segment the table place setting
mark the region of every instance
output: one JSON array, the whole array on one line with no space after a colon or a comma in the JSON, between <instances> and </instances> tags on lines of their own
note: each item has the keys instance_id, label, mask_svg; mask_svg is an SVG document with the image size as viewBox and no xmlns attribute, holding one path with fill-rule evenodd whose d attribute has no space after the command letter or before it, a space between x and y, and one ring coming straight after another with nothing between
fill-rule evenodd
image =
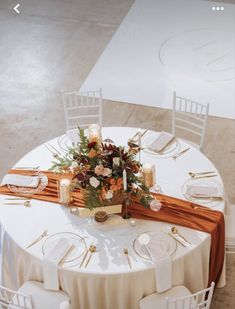
<instances>
[{"instance_id":1,"label":"table place setting","mask_svg":"<svg viewBox=\"0 0 235 309\"><path fill-rule=\"evenodd\" d=\"M201 205L211 204L210 207L214 207L218 205L224 198L224 190L222 185L217 179L213 178L218 176L216 173L212 171L204 172L197 172L199 173L191 172L188 173L190 177L182 186L182 192L184 196L187 200L192 201Z\"/></svg>"},{"instance_id":2,"label":"table place setting","mask_svg":"<svg viewBox=\"0 0 235 309\"><path fill-rule=\"evenodd\" d=\"M156 283L156 289L158 293L164 292L172 287L172 262L171 257L175 252L176 249L174 249L174 253L170 252L163 241L158 237L164 235L161 231L160 233L152 232L145 232L138 236L137 241L146 251L149 258L152 262L154 266L155 271ZM152 238L151 236L152 233Z\"/></svg>"},{"instance_id":3,"label":"table place setting","mask_svg":"<svg viewBox=\"0 0 235 309\"><path fill-rule=\"evenodd\" d=\"M57 266L62 266L65 260L71 253L74 249L74 245L70 243L69 239L64 238L60 238L44 255L42 265L43 263L43 271L44 287L45 289L54 290L59 290L59 285L58 270Z\"/></svg>"},{"instance_id":4,"label":"table place setting","mask_svg":"<svg viewBox=\"0 0 235 309\"><path fill-rule=\"evenodd\" d=\"M171 134L163 131L159 133L153 132L149 133L143 140L142 145L142 149L146 154L159 158L166 158L171 157L176 159L177 155L181 155L187 151L189 150L183 150L182 153L179 153L181 146L179 141L178 138Z\"/></svg>"}]
</instances>

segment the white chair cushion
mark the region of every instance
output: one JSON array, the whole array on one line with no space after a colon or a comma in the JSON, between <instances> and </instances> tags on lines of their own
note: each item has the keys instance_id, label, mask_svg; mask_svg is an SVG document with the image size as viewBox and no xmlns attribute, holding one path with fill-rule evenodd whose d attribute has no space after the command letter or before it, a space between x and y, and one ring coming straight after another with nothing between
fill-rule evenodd
<instances>
[{"instance_id":1,"label":"white chair cushion","mask_svg":"<svg viewBox=\"0 0 235 309\"><path fill-rule=\"evenodd\" d=\"M22 285L18 291L20 293L24 295L31 295L32 302L33 306L33 309L69 309L70 307L70 301L69 297L65 292L59 291L49 291L44 289L43 283L34 281L27 281Z\"/></svg>"},{"instance_id":2,"label":"white chair cushion","mask_svg":"<svg viewBox=\"0 0 235 309\"><path fill-rule=\"evenodd\" d=\"M165 299L166 297L173 298L183 297L184 296L191 295L190 291L185 287L183 286L176 286L163 293L158 294L156 293L150 295L140 300L139 305L140 309L165 309L166 307L166 303ZM181 309L179 308L177 307L177 309Z\"/></svg>"}]
</instances>

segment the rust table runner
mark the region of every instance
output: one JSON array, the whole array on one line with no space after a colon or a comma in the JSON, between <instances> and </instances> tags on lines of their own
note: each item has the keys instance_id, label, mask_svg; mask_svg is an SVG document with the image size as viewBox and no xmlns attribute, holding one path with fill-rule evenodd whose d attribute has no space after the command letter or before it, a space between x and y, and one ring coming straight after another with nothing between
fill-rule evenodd
<instances>
[{"instance_id":1,"label":"rust table runner","mask_svg":"<svg viewBox=\"0 0 235 309\"><path fill-rule=\"evenodd\" d=\"M132 204L128 206L128 211L134 218L161 221L184 226L211 234L211 249L210 254L209 277L208 286L213 281L218 282L222 270L225 251L225 232L224 217L222 212L210 209L206 207L187 201L160 194L154 194L155 197L160 200L162 204L162 208L157 212L152 211L150 208L144 208L141 204L136 201L132 202ZM31 195L30 198L57 203L58 203L58 187L57 183L62 176L49 171L42 172L48 176L48 186L43 192ZM73 205L74 206L84 207L84 203L82 195L79 190L72 191ZM25 175L32 175L35 171L10 170L9 173ZM6 185L5 186L0 187L0 194L13 195L17 195L14 193L10 192ZM29 197L29 195L20 195L18 193L17 196Z\"/></svg>"}]
</instances>

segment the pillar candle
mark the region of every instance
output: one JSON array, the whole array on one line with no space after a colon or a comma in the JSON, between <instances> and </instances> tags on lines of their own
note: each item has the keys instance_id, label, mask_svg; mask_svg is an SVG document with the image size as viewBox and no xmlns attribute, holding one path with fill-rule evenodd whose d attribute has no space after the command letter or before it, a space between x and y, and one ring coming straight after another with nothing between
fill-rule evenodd
<instances>
[{"instance_id":1,"label":"pillar candle","mask_svg":"<svg viewBox=\"0 0 235 309\"><path fill-rule=\"evenodd\" d=\"M141 147L141 129L139 129L138 132L138 146Z\"/></svg>"},{"instance_id":2,"label":"pillar candle","mask_svg":"<svg viewBox=\"0 0 235 309\"><path fill-rule=\"evenodd\" d=\"M93 124L88 127L88 138L89 142L95 142L99 145L100 145L102 141L101 130L99 125L97 124Z\"/></svg>"},{"instance_id":3,"label":"pillar candle","mask_svg":"<svg viewBox=\"0 0 235 309\"><path fill-rule=\"evenodd\" d=\"M153 187L155 184L155 166L151 164L144 164L142 168L143 180L144 184L149 188Z\"/></svg>"},{"instance_id":4,"label":"pillar candle","mask_svg":"<svg viewBox=\"0 0 235 309\"><path fill-rule=\"evenodd\" d=\"M71 183L69 179L61 179L60 182L59 192L60 194L60 203L64 205L66 205L70 203L71 201L71 192L70 187Z\"/></svg>"},{"instance_id":5,"label":"pillar candle","mask_svg":"<svg viewBox=\"0 0 235 309\"><path fill-rule=\"evenodd\" d=\"M123 190L126 191L127 189L127 174L125 168L123 171Z\"/></svg>"}]
</instances>

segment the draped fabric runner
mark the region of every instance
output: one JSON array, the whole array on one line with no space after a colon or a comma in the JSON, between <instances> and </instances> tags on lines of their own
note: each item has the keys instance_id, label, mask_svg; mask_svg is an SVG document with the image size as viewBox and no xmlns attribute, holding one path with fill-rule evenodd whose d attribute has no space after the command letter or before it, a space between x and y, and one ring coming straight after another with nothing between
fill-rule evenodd
<instances>
[{"instance_id":1,"label":"draped fabric runner","mask_svg":"<svg viewBox=\"0 0 235 309\"><path fill-rule=\"evenodd\" d=\"M225 251L225 232L224 217L222 212L209 209L209 208L187 201L160 194L154 194L154 197L161 201L162 207L159 212L154 212L149 208L145 208L137 201L132 202L128 207L128 213L130 213L132 217L141 219L161 221L184 226L211 234L211 244L208 287L212 281L218 282L222 270ZM32 198L51 202L58 203L58 186L57 184L61 176L52 172L47 171L42 173L47 174L48 180L48 186L43 192L29 196ZM81 193L78 189L72 192L73 203L72 206L84 207L84 201ZM10 173L25 175L32 175L33 171L12 170L8 172ZM0 194L15 195L15 193L11 193L6 185L0 188ZM19 195L22 196L28 197L28 195Z\"/></svg>"}]
</instances>

